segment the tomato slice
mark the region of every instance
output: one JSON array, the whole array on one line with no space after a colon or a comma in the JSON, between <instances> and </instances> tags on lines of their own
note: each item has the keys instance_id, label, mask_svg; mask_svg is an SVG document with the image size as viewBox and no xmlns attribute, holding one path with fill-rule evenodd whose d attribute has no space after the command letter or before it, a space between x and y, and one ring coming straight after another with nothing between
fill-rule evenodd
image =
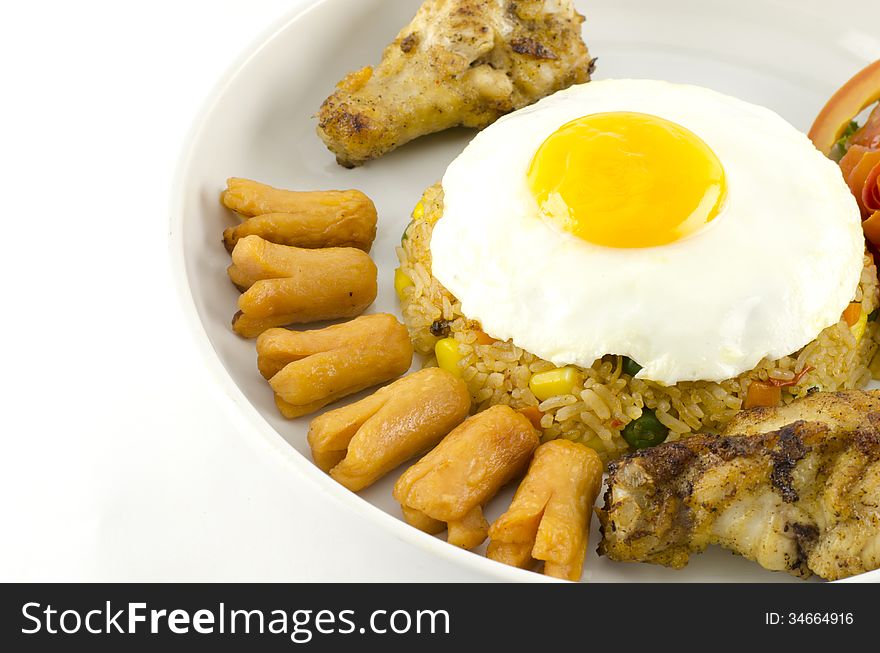
<instances>
[{"instance_id":1,"label":"tomato slice","mask_svg":"<svg viewBox=\"0 0 880 653\"><path fill-rule=\"evenodd\" d=\"M880 149L880 103L872 111L864 125L855 132L849 141L850 145L860 145L872 149Z\"/></svg>"},{"instance_id":2,"label":"tomato slice","mask_svg":"<svg viewBox=\"0 0 880 653\"><path fill-rule=\"evenodd\" d=\"M860 145L852 145L838 163L845 180L848 180L854 169L861 161L865 154L871 151L867 147Z\"/></svg>"},{"instance_id":3,"label":"tomato slice","mask_svg":"<svg viewBox=\"0 0 880 653\"><path fill-rule=\"evenodd\" d=\"M862 204L868 213L871 213L880 210L880 162L877 162L869 173L862 190Z\"/></svg>"},{"instance_id":4,"label":"tomato slice","mask_svg":"<svg viewBox=\"0 0 880 653\"><path fill-rule=\"evenodd\" d=\"M846 180L853 194L856 198L864 219L872 213L865 204L864 198L868 180L877 166L880 165L880 150L869 150L863 154L861 158L852 170Z\"/></svg>"},{"instance_id":5,"label":"tomato slice","mask_svg":"<svg viewBox=\"0 0 880 653\"><path fill-rule=\"evenodd\" d=\"M818 149L827 155L852 119L868 106L880 100L880 59L857 73L832 96L818 115L811 128L808 135Z\"/></svg>"},{"instance_id":6,"label":"tomato slice","mask_svg":"<svg viewBox=\"0 0 880 653\"><path fill-rule=\"evenodd\" d=\"M863 231L867 240L876 247L880 247L880 210L878 210L866 220L862 222Z\"/></svg>"}]
</instances>

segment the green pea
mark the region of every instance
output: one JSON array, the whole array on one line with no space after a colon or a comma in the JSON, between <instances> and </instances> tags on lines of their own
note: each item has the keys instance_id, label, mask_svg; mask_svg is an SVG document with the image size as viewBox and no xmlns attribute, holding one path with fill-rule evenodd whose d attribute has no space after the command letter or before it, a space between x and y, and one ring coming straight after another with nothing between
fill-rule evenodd
<instances>
[{"instance_id":1,"label":"green pea","mask_svg":"<svg viewBox=\"0 0 880 653\"><path fill-rule=\"evenodd\" d=\"M622 356L622 369L624 373L634 377L643 367L630 358L626 356Z\"/></svg>"},{"instance_id":2,"label":"green pea","mask_svg":"<svg viewBox=\"0 0 880 653\"><path fill-rule=\"evenodd\" d=\"M644 408L640 417L626 425L622 432L622 436L633 449L640 449L655 446L665 441L668 435L669 429L662 424L657 418L654 411L648 408Z\"/></svg>"},{"instance_id":3,"label":"green pea","mask_svg":"<svg viewBox=\"0 0 880 653\"><path fill-rule=\"evenodd\" d=\"M872 322L877 320L878 316L879 314L880 316L880 309L876 309L870 313L867 320Z\"/></svg>"}]
</instances>

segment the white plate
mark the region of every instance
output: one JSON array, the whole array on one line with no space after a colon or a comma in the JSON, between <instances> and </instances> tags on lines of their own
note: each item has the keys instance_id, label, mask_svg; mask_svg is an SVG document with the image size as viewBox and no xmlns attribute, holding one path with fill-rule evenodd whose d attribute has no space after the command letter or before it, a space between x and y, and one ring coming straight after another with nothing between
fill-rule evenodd
<instances>
[{"instance_id":1,"label":"white plate","mask_svg":"<svg viewBox=\"0 0 880 653\"><path fill-rule=\"evenodd\" d=\"M172 213L172 245L181 291L207 358L227 396L250 418L255 428L310 486L387 527L389 534L469 567L483 577L505 580L540 580L544 577L508 567L448 545L403 524L390 493L396 473L357 496L338 485L313 466L306 442L307 419L286 421L277 414L269 388L256 369L253 342L240 339L228 328L239 295L225 276L229 258L220 241L222 229L235 222L217 198L227 176L251 177L277 186L303 189L360 188L374 199L380 215L379 232L371 253L380 269L380 291L372 310L399 313L392 283L396 244L423 189L440 178L445 168L474 133L463 129L423 138L357 170L340 168L315 134L314 114L337 80L362 65L378 62L382 49L414 14L420 0L325 0L299 3L296 11L260 39L218 86L199 119L181 161ZM599 59L595 77L646 77L705 85L772 108L804 130L831 92L869 61L880 57L880 28L867 31L861 26L880 25L880 4L853 0L836 2L830 10L823 1L755 0L733 2L624 0L597 0L576 3L587 18L584 31L591 53ZM684 571L674 571L652 565L620 564L595 556L597 537L595 522L584 579L596 581L788 581L788 574L766 572L754 564L717 548L695 557ZM493 502L486 515L491 519L502 511L510 493Z\"/></svg>"}]
</instances>

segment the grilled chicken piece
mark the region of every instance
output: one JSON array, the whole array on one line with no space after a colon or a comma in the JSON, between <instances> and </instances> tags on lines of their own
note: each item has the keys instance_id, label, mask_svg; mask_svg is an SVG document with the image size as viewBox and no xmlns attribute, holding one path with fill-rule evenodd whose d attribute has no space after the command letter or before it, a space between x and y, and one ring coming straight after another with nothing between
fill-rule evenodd
<instances>
[{"instance_id":1,"label":"grilled chicken piece","mask_svg":"<svg viewBox=\"0 0 880 653\"><path fill-rule=\"evenodd\" d=\"M799 420L826 424L831 427L853 430L866 423L866 417L868 413L880 411L880 391L868 391L851 390L834 392L814 392L788 405L775 407L758 407L741 411L728 423L721 435L753 435L778 429Z\"/></svg>"},{"instance_id":2,"label":"grilled chicken piece","mask_svg":"<svg viewBox=\"0 0 880 653\"><path fill-rule=\"evenodd\" d=\"M604 508L600 513L603 537L598 551L614 560L652 562L678 568L685 566L691 553L703 551L710 544L718 544L759 563L767 569L785 571L802 578L815 574L831 581L880 567L880 412L858 412L877 409L880 393L846 392L813 395L776 409L755 409L737 420L751 435L697 436L637 452L611 464ZM791 422L800 416L813 420Z\"/></svg>"},{"instance_id":3,"label":"grilled chicken piece","mask_svg":"<svg viewBox=\"0 0 880 653\"><path fill-rule=\"evenodd\" d=\"M572 0L426 0L410 23L384 51L382 60L375 70L368 66L345 77L318 111L318 134L343 166L352 167L378 157L415 138L455 126L485 128L503 114L528 105L562 88L589 81L591 59L581 37L582 16L576 12Z\"/></svg>"}]
</instances>

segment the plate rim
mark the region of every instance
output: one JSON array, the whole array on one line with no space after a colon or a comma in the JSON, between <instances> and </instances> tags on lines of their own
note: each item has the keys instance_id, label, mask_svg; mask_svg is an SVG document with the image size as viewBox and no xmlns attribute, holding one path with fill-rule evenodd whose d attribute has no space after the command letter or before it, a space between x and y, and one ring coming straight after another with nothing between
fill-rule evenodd
<instances>
[{"instance_id":1,"label":"plate rim","mask_svg":"<svg viewBox=\"0 0 880 653\"><path fill-rule=\"evenodd\" d=\"M247 424L247 438L256 446L269 447L297 472L298 478L305 479L314 491L319 490L336 505L380 526L391 536L430 555L436 555L477 575L470 582L512 582L541 583L568 582L504 564L455 546L417 529L338 484L287 442L247 398L223 363L212 343L196 306L186 266L187 254L184 246L183 225L187 219L185 206L188 189L188 173L207 118L216 107L225 90L255 56L290 26L320 6L335 0L292 0L291 6L244 46L215 82L195 113L181 144L173 174L170 194L167 244L172 275L179 306L202 359L214 381L211 392L222 393L220 402L223 409ZM879 569L834 582L880 582ZM635 579L631 582L665 582Z\"/></svg>"}]
</instances>

